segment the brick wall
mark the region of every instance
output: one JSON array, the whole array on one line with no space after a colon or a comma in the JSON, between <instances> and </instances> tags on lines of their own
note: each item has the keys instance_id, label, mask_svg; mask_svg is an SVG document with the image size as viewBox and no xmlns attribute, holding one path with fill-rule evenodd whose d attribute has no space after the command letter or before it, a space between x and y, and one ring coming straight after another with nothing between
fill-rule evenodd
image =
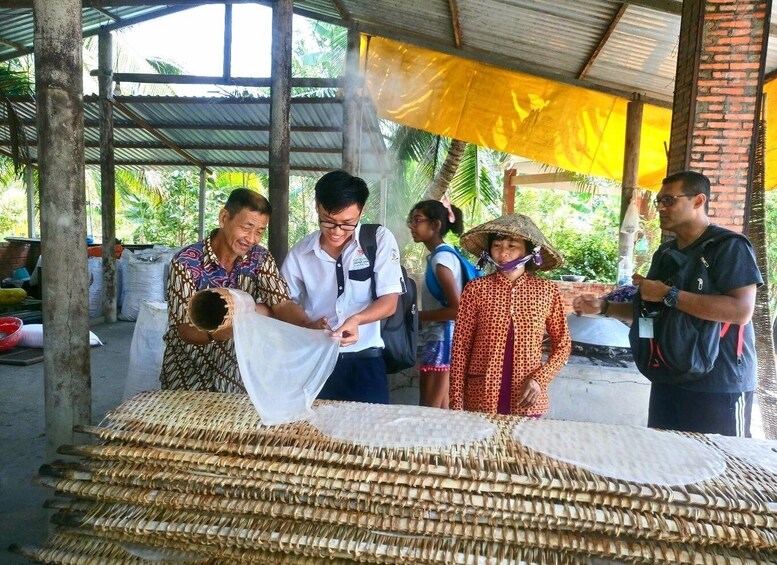
<instances>
[{"instance_id":1,"label":"brick wall","mask_svg":"<svg viewBox=\"0 0 777 565\"><path fill-rule=\"evenodd\" d=\"M766 14L766 0L684 0L683 5L683 19L681 27L669 154L669 172L690 169L700 171L710 178L712 185L710 216L714 222L742 232L747 188L752 176L756 119L760 103L761 75L761 59L764 49Z\"/></svg>"},{"instance_id":2,"label":"brick wall","mask_svg":"<svg viewBox=\"0 0 777 565\"><path fill-rule=\"evenodd\" d=\"M31 274L36 264L40 253L40 243L36 242L27 242L5 241L0 243L0 280L11 276L14 270L18 268L25 267Z\"/></svg>"}]
</instances>

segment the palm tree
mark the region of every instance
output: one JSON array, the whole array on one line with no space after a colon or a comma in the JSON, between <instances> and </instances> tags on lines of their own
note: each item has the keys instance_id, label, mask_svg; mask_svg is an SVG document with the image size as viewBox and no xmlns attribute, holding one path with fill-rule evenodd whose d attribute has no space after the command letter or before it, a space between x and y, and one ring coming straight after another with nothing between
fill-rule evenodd
<instances>
[{"instance_id":1,"label":"palm tree","mask_svg":"<svg viewBox=\"0 0 777 565\"><path fill-rule=\"evenodd\" d=\"M29 73L22 68L20 62L12 62L0 66L0 100L4 115L8 123L11 152L10 159L14 176L21 177L24 165L29 164L29 150L23 124L9 97L16 96L31 96L33 91Z\"/></svg>"}]
</instances>

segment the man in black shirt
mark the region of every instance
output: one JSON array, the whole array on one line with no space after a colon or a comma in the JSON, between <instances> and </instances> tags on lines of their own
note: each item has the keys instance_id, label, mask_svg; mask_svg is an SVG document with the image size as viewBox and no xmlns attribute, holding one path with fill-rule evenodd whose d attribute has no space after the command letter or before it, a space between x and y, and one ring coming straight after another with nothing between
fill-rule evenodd
<instances>
[{"instance_id":1,"label":"man in black shirt","mask_svg":"<svg viewBox=\"0 0 777 565\"><path fill-rule=\"evenodd\" d=\"M676 239L661 246L654 256L647 276L633 275L633 283L638 286L642 301L660 303L665 308L675 308L684 313L701 319L732 324L720 341L720 349L711 371L696 380L675 384L653 382L651 389L648 417L648 427L749 437L753 395L756 385L756 362L753 330L751 320L755 304L756 288L763 283L751 244L743 237L730 237L708 244L704 254L709 263L708 271L714 287L720 294L702 294L676 288L666 283L677 270L676 263L666 260L667 254L662 252L668 247L691 257L712 231L724 232L723 228L711 225L707 213L710 190L709 178L697 172L685 171L668 176L663 182L656 200L662 230L674 232ZM574 300L573 306L577 314L603 314L634 323L641 323L630 303L609 302L593 295L581 295Z\"/></svg>"}]
</instances>

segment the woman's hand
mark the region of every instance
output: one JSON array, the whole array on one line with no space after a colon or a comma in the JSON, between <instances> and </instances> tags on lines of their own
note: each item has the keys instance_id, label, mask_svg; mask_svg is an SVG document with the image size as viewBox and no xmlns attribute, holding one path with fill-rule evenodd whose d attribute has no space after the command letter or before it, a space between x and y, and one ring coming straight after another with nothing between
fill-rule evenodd
<instances>
[{"instance_id":1,"label":"woman's hand","mask_svg":"<svg viewBox=\"0 0 777 565\"><path fill-rule=\"evenodd\" d=\"M521 408L528 408L534 405L538 399L541 392L541 388L539 384L536 380L529 378L524 383L521 390L521 394L519 398L518 406Z\"/></svg>"}]
</instances>

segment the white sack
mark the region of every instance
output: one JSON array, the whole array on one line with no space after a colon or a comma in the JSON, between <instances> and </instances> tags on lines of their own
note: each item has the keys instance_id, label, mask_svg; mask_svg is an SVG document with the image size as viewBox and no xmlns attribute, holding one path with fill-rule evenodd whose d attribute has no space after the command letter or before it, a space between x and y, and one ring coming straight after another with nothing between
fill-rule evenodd
<instances>
[{"instance_id":1,"label":"white sack","mask_svg":"<svg viewBox=\"0 0 777 565\"><path fill-rule=\"evenodd\" d=\"M138 317L134 330L130 349L128 374L125 383L123 399L127 399L143 391L160 389L160 377L165 347L163 338L168 326L168 308L166 302L159 302L143 301L140 306Z\"/></svg>"},{"instance_id":2,"label":"white sack","mask_svg":"<svg viewBox=\"0 0 777 565\"><path fill-rule=\"evenodd\" d=\"M130 321L136 321L139 311L140 303L144 300L161 302L165 300L165 288L164 275L166 264L171 258L166 251L150 249L128 254L123 285L124 292L121 312L118 317L123 320Z\"/></svg>"},{"instance_id":3,"label":"white sack","mask_svg":"<svg viewBox=\"0 0 777 565\"><path fill-rule=\"evenodd\" d=\"M102 314L103 288L103 272L102 257L88 257L89 289L88 306L89 304L89 318L97 318Z\"/></svg>"},{"instance_id":4,"label":"white sack","mask_svg":"<svg viewBox=\"0 0 777 565\"><path fill-rule=\"evenodd\" d=\"M233 325L234 344L243 384L264 425L284 424L308 418L313 415L312 404L335 366L339 350L339 341L323 330L313 330L299 327L256 313L254 298L247 293L236 289L229 289L234 304Z\"/></svg>"},{"instance_id":5,"label":"white sack","mask_svg":"<svg viewBox=\"0 0 777 565\"><path fill-rule=\"evenodd\" d=\"M22 327L21 334L22 334L19 346L33 348L43 348L43 324L26 324ZM90 346L99 346L103 345L100 339L93 333L89 331Z\"/></svg>"}]
</instances>

